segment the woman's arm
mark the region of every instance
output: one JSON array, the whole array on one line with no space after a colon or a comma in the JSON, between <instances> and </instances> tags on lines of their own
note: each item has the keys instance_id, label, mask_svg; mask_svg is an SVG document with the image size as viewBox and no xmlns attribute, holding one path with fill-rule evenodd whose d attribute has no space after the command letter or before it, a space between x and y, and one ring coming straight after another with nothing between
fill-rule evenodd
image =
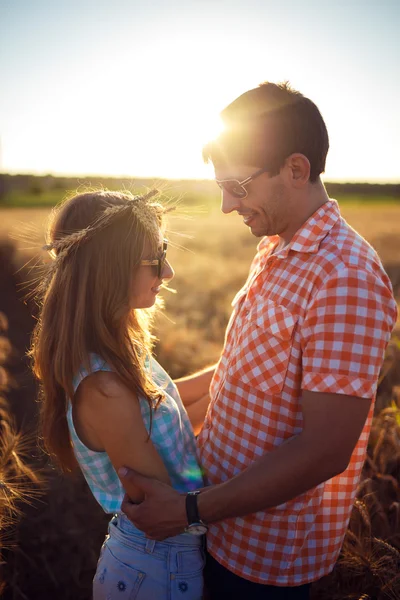
<instances>
[{"instance_id":1,"label":"woman's arm","mask_svg":"<svg viewBox=\"0 0 400 600\"><path fill-rule=\"evenodd\" d=\"M177 387L183 403L187 410L192 404L204 399L202 398L209 393L210 384L217 365L213 365L192 375L178 379L174 381Z\"/></svg>"},{"instance_id":2,"label":"woman's arm","mask_svg":"<svg viewBox=\"0 0 400 600\"><path fill-rule=\"evenodd\" d=\"M84 431L83 443L99 451L106 451L116 471L123 465L127 465L135 469L142 474L156 479L170 485L170 479L165 466L155 447L149 438L142 417L138 399L134 393L124 385L117 374L110 372L96 372L85 379L78 388L74 413L75 427L81 438ZM142 500L145 495L137 488L132 501L137 502Z\"/></svg>"}]
</instances>

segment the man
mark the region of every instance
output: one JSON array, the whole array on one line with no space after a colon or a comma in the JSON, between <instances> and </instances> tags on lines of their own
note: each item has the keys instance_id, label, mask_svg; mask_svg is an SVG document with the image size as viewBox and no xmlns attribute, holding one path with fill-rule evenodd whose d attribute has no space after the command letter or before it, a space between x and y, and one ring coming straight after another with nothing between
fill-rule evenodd
<instances>
[{"instance_id":1,"label":"man","mask_svg":"<svg viewBox=\"0 0 400 600\"><path fill-rule=\"evenodd\" d=\"M173 535L191 526L196 530L208 525L207 543L209 555L205 575L211 598L308 598L310 584L333 570L346 530L366 452L379 371L396 317L396 306L389 281L374 250L341 217L337 203L329 199L319 175L324 171L329 142L325 124L315 104L285 84L265 83L234 100L222 113L225 129L219 138L204 149L205 159L213 162L217 182L222 190L222 212L237 212L254 235L262 238L247 281L234 300L223 351L211 384L209 409L199 439L200 458L209 486L196 496L181 496L165 485L131 472L120 474L127 492L132 482L146 490L146 499L139 507L125 501L122 508L138 527L157 540Z\"/></svg>"}]
</instances>

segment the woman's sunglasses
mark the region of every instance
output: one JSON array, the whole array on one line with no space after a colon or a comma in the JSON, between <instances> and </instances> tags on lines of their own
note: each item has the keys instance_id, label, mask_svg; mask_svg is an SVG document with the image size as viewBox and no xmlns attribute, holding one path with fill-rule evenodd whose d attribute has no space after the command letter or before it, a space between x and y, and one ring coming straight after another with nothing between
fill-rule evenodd
<instances>
[{"instance_id":1,"label":"woman's sunglasses","mask_svg":"<svg viewBox=\"0 0 400 600\"><path fill-rule=\"evenodd\" d=\"M236 198L243 199L247 197L248 193L247 189L244 187L249 183L263 173L268 171L267 167L258 170L252 175L241 181L234 179L216 180L217 185L223 190L227 192L232 196Z\"/></svg>"},{"instance_id":2,"label":"woman's sunglasses","mask_svg":"<svg viewBox=\"0 0 400 600\"><path fill-rule=\"evenodd\" d=\"M162 252L160 257L156 259L147 259L141 260L140 264L144 266L157 266L157 277L161 280L161 276L166 260L166 256L168 244L168 239L163 240Z\"/></svg>"}]
</instances>

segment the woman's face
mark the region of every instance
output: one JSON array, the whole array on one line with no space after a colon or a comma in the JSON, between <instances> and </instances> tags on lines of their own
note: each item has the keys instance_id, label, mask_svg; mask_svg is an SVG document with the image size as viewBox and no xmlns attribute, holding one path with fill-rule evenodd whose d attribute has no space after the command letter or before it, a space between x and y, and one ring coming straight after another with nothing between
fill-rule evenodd
<instances>
[{"instance_id":1,"label":"woman's face","mask_svg":"<svg viewBox=\"0 0 400 600\"><path fill-rule=\"evenodd\" d=\"M157 295L160 291L163 281L172 279L174 275L174 271L166 258L161 267L161 272L158 276L158 264L153 265L145 264L140 264L134 277L132 282L130 304L131 309L136 309L149 308L154 305ZM143 262L155 262L163 257L163 239L161 235L158 251L153 256L149 244L146 244L143 258Z\"/></svg>"}]
</instances>

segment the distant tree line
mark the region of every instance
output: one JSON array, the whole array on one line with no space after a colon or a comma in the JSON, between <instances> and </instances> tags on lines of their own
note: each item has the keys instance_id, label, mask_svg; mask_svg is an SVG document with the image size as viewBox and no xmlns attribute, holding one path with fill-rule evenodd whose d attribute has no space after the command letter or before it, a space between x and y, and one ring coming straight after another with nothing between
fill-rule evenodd
<instances>
[{"instance_id":1,"label":"distant tree line","mask_svg":"<svg viewBox=\"0 0 400 600\"><path fill-rule=\"evenodd\" d=\"M158 186L162 189L167 189L171 192L178 190L184 190L189 201L191 195L218 193L214 181L202 180L176 180L156 179L101 177L95 176L69 177L48 175L40 176L28 174L14 174L0 173L0 203L4 202L8 194L18 192L36 196L53 191L72 190L88 187L103 187L109 189L125 189L134 190L140 188ZM348 183L324 182L330 197L338 197L346 195L357 195L366 199L374 197L391 197L400 201L400 183L390 184L362 183Z\"/></svg>"},{"instance_id":2,"label":"distant tree line","mask_svg":"<svg viewBox=\"0 0 400 600\"><path fill-rule=\"evenodd\" d=\"M373 183L352 183L346 182L342 183L334 182L325 182L328 194L332 197L343 195L377 196L393 197L400 200L400 183L387 183L383 184Z\"/></svg>"},{"instance_id":3,"label":"distant tree line","mask_svg":"<svg viewBox=\"0 0 400 600\"><path fill-rule=\"evenodd\" d=\"M62 190L73 190L82 187L97 187L101 186L110 189L122 189L126 188L130 189L133 185L138 186L146 185L146 180L129 178L93 177L68 177L48 175L41 176L29 174L18 174L14 175L6 173L0 173L0 203L5 196L11 192L21 192L25 194L39 195L46 192Z\"/></svg>"}]
</instances>

